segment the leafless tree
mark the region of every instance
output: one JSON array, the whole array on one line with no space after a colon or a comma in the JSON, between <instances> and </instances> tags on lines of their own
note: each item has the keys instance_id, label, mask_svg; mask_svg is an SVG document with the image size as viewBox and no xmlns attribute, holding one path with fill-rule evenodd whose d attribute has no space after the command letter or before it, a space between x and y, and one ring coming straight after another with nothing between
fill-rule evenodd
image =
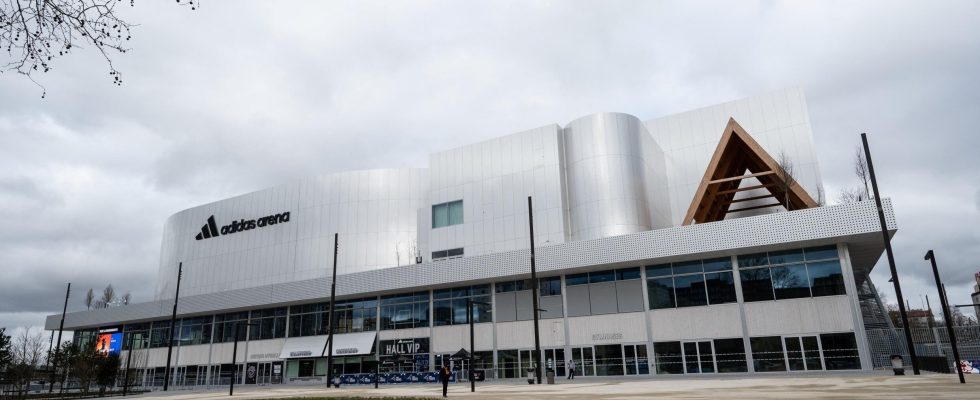
<instances>
[{"instance_id":1,"label":"leafless tree","mask_svg":"<svg viewBox=\"0 0 980 400\"><path fill-rule=\"evenodd\" d=\"M824 190L822 185L818 185L817 188L817 197L816 202L817 200L818 206L822 207L826 205L826 198Z\"/></svg>"},{"instance_id":2,"label":"leafless tree","mask_svg":"<svg viewBox=\"0 0 980 400\"><path fill-rule=\"evenodd\" d=\"M854 173L863 184L864 188L864 198L866 199L870 198L869 181L870 176L867 162L864 155L862 148L858 147L855 152L854 169Z\"/></svg>"},{"instance_id":3,"label":"leafless tree","mask_svg":"<svg viewBox=\"0 0 980 400\"><path fill-rule=\"evenodd\" d=\"M49 72L56 58L70 54L73 50L89 46L98 51L108 64L109 74L115 85L122 84L121 75L113 63L112 56L127 52L125 45L131 38L131 29L134 25L124 19L119 12L119 8L127 3L132 7L136 0L0 0L0 47L6 50L10 59L1 69L24 75L42 89L42 98L46 93L43 86L34 79L34 74ZM197 6L193 0L177 0L178 4L188 5L194 10Z\"/></svg>"},{"instance_id":4,"label":"leafless tree","mask_svg":"<svg viewBox=\"0 0 980 400\"><path fill-rule=\"evenodd\" d=\"M86 305L87 309L91 309L94 301L94 292L92 288L90 288L86 293L85 297L83 299L83 304Z\"/></svg>"},{"instance_id":5,"label":"leafless tree","mask_svg":"<svg viewBox=\"0 0 980 400\"><path fill-rule=\"evenodd\" d=\"M401 256L400 251L400 247L401 243L400 241L395 243L394 248L395 246L396 266L398 266L402 265L400 261Z\"/></svg>"},{"instance_id":6,"label":"leafless tree","mask_svg":"<svg viewBox=\"0 0 980 400\"><path fill-rule=\"evenodd\" d=\"M411 257L414 259L408 261L410 261L410 263L420 263L420 259L421 260L417 242L416 240L412 240L409 245Z\"/></svg>"},{"instance_id":7,"label":"leafless tree","mask_svg":"<svg viewBox=\"0 0 980 400\"><path fill-rule=\"evenodd\" d=\"M126 292L120 299L120 305L128 305L131 301L131 294L130 292Z\"/></svg>"},{"instance_id":8,"label":"leafless tree","mask_svg":"<svg viewBox=\"0 0 980 400\"><path fill-rule=\"evenodd\" d=\"M42 332L32 333L31 329L25 327L21 333L15 337L11 345L12 363L7 372L9 378L14 384L20 392L24 392L34 378L39 367L43 364L46 351L46 342Z\"/></svg>"},{"instance_id":9,"label":"leafless tree","mask_svg":"<svg viewBox=\"0 0 980 400\"><path fill-rule=\"evenodd\" d=\"M786 152L780 152L777 163L780 169L777 173L777 177L780 187L783 191L786 210L788 211L792 210L789 198L789 194L792 187L797 184L794 174L794 163Z\"/></svg>"},{"instance_id":10,"label":"leafless tree","mask_svg":"<svg viewBox=\"0 0 980 400\"><path fill-rule=\"evenodd\" d=\"M103 290L102 295L99 300L99 304L104 308L109 307L116 299L116 295L115 290L111 284L110 284Z\"/></svg>"},{"instance_id":11,"label":"leafless tree","mask_svg":"<svg viewBox=\"0 0 980 400\"><path fill-rule=\"evenodd\" d=\"M861 188L844 188L839 192L837 199L838 204L844 204L857 202L867 200L865 193Z\"/></svg>"}]
</instances>

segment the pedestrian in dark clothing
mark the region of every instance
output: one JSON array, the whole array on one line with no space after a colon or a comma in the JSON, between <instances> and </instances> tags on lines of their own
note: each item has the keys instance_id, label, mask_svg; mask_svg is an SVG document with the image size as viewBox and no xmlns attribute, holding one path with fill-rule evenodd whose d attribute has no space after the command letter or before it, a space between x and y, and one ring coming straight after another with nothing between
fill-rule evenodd
<instances>
[{"instance_id":1,"label":"pedestrian in dark clothing","mask_svg":"<svg viewBox=\"0 0 980 400\"><path fill-rule=\"evenodd\" d=\"M440 371L440 380L441 378L443 397L446 398L447 396L448 384L450 380L451 371L448 367L444 365Z\"/></svg>"},{"instance_id":2,"label":"pedestrian in dark clothing","mask_svg":"<svg viewBox=\"0 0 980 400\"><path fill-rule=\"evenodd\" d=\"M568 369L568 375L567 379L574 379L575 375L575 370L577 366L574 360L570 360L567 365Z\"/></svg>"}]
</instances>

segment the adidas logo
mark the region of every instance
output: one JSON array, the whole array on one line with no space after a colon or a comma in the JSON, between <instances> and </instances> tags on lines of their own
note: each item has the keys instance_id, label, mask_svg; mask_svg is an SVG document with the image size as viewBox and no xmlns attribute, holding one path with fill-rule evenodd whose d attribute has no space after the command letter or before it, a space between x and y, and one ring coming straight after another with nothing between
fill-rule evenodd
<instances>
[{"instance_id":1,"label":"adidas logo","mask_svg":"<svg viewBox=\"0 0 980 400\"><path fill-rule=\"evenodd\" d=\"M201 240L222 235L226 235L247 230L288 222L290 219L290 212L286 212L250 220L241 219L230 224L221 227L220 234L213 214L207 219L207 223L201 227L201 232L195 236L195 240Z\"/></svg>"}]
</instances>

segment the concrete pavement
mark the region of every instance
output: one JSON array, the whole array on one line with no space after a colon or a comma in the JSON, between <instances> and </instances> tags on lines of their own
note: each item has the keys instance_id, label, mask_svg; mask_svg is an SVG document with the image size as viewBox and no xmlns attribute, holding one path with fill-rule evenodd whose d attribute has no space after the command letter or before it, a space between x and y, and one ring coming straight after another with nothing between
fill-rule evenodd
<instances>
[{"instance_id":1,"label":"concrete pavement","mask_svg":"<svg viewBox=\"0 0 980 400\"><path fill-rule=\"evenodd\" d=\"M470 384L454 384L450 386L449 398L524 400L541 398L556 399L645 399L649 398L678 399L904 399L980 399L980 376L968 375L966 384L959 384L956 375L932 374L898 377L889 374L875 373L871 374L854 374L814 375L784 374L760 376L659 377L655 379L589 378L570 381L561 379L554 385L529 385L522 381L478 383L476 393L470 393ZM329 390L319 386L236 386L234 398L251 399L271 399L330 396L345 397L441 397L441 386L420 384L416 385L383 385L378 389L368 386L349 386ZM164 399L171 400L228 398L227 387L208 391L189 391L153 392L138 397L142 399Z\"/></svg>"}]
</instances>

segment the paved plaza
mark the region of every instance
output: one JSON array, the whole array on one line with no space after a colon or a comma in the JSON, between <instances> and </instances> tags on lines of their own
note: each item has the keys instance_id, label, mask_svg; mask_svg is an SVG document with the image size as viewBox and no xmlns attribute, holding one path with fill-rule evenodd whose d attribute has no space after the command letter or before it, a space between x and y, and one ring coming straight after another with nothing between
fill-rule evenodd
<instances>
[{"instance_id":1,"label":"paved plaza","mask_svg":"<svg viewBox=\"0 0 980 400\"><path fill-rule=\"evenodd\" d=\"M722 398L745 399L935 399L980 398L980 376L967 376L967 384L959 384L956 375L929 374L899 377L882 373L868 374L814 375L805 376L784 374L762 377L753 376L735 377L632 379L576 379L573 384L566 380L560 380L554 385L531 386L524 382L510 381L478 384L476 393L471 393L469 384L450 385L449 398L529 400L538 398L559 399L713 399ZM318 386L292 386L236 387L234 398L263 399L333 396L339 397L368 398L409 396L416 397L441 397L441 387L437 385L383 385L379 390L369 386L352 386L328 390ZM155 392L140 397L146 399L219 399L228 397L227 387L223 390Z\"/></svg>"}]
</instances>

